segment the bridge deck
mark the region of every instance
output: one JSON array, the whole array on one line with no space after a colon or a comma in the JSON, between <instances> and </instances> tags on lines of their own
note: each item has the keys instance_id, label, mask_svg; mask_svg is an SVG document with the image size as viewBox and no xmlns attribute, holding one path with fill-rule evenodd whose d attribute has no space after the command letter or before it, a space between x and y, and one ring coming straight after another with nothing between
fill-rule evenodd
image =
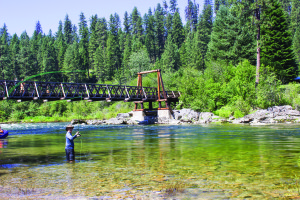
<instances>
[{"instance_id":1,"label":"bridge deck","mask_svg":"<svg viewBox=\"0 0 300 200\"><path fill-rule=\"evenodd\" d=\"M164 98L163 91L158 94L157 87L126 86L118 85L91 84L93 83L66 83L52 82L18 81L0 80L0 100L9 99L16 99L22 101L37 100L39 99L49 101L61 100L68 99L73 101L79 100L102 101L124 101L126 102L133 101L152 102L160 100L160 101L177 102L180 95L180 92L170 91L166 91L167 100Z\"/></svg>"}]
</instances>

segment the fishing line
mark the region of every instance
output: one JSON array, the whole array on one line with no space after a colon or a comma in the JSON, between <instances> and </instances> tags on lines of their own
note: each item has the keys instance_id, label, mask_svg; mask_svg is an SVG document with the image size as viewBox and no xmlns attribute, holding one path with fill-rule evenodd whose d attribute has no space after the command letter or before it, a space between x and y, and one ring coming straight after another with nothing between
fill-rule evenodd
<instances>
[{"instance_id":1,"label":"fishing line","mask_svg":"<svg viewBox=\"0 0 300 200\"><path fill-rule=\"evenodd\" d=\"M79 105L78 121L78 133L80 128L79 125L80 127L80 120L81 110L81 106ZM81 143L80 154L80 163L81 161L82 153L81 155L82 149L82 139L80 138ZM81 97L81 103L82 101L82 95Z\"/></svg>"},{"instance_id":2,"label":"fishing line","mask_svg":"<svg viewBox=\"0 0 300 200\"><path fill-rule=\"evenodd\" d=\"M28 80L29 80L38 76L47 75L45 74L61 73L68 73L81 72L83 73L87 71L83 70L76 70L74 71L56 71L46 72L30 76L26 78L22 81L20 81L13 87L9 90L9 94L17 88L15 87L17 87L21 84Z\"/></svg>"},{"instance_id":3,"label":"fishing line","mask_svg":"<svg viewBox=\"0 0 300 200\"><path fill-rule=\"evenodd\" d=\"M83 73L87 71L84 70L76 70L72 71L54 71L41 73L34 75L30 76L26 78L22 81L20 81L13 87L8 91L8 94L12 93L12 91L14 91L19 85L24 83L26 81L34 78L40 76L48 74L61 73L70 73L79 72ZM81 163L81 159L82 143L82 139L80 138L81 143L80 156L80 161ZM81 115L81 109L79 105L79 111L80 113L78 113L78 123L80 119L79 118L79 114ZM80 124L78 124L78 131L79 133L79 128ZM82 100L82 94L81 97L78 98L81 98L81 102Z\"/></svg>"}]
</instances>

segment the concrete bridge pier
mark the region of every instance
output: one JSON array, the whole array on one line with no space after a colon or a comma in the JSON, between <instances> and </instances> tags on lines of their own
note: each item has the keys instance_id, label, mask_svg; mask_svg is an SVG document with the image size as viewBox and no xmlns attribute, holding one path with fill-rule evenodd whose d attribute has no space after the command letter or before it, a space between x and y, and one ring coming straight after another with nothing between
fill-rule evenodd
<instances>
[{"instance_id":1,"label":"concrete bridge pier","mask_svg":"<svg viewBox=\"0 0 300 200\"><path fill-rule=\"evenodd\" d=\"M144 121L145 120L145 116L146 116L144 112L145 111L133 111L133 114L131 119L133 120L140 121Z\"/></svg>"},{"instance_id":2,"label":"concrete bridge pier","mask_svg":"<svg viewBox=\"0 0 300 200\"><path fill-rule=\"evenodd\" d=\"M157 110L157 118L160 119L158 118L170 119L174 119L174 117L172 115L171 111L168 109L163 109L161 110Z\"/></svg>"},{"instance_id":3,"label":"concrete bridge pier","mask_svg":"<svg viewBox=\"0 0 300 200\"><path fill-rule=\"evenodd\" d=\"M158 120L155 121L164 120L174 119L170 110L168 109L163 109L161 110L157 110L155 114L153 116L153 111L150 113L152 113L150 116L149 114L147 115L145 111L133 111L132 118L130 119L135 120L141 122L149 119L154 117Z\"/></svg>"}]
</instances>

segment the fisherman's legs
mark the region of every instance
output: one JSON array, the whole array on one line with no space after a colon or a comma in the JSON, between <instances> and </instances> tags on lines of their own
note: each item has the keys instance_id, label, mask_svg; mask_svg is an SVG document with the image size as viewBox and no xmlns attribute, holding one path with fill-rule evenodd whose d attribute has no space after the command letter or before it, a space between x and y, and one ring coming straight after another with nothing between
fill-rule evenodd
<instances>
[{"instance_id":1,"label":"fisherman's legs","mask_svg":"<svg viewBox=\"0 0 300 200\"><path fill-rule=\"evenodd\" d=\"M74 149L65 149L66 153L66 157L67 161L74 161L75 159L75 154Z\"/></svg>"}]
</instances>

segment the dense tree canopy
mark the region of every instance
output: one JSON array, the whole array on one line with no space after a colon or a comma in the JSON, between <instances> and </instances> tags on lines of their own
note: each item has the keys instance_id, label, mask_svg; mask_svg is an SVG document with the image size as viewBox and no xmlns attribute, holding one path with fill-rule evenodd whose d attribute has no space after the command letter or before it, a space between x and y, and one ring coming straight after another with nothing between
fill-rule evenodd
<instances>
[{"instance_id":1,"label":"dense tree canopy","mask_svg":"<svg viewBox=\"0 0 300 200\"><path fill-rule=\"evenodd\" d=\"M234 93L244 97L238 101L254 104L240 87L239 91L224 87L233 87L239 81L234 78L234 73L245 73L251 77L247 80L252 81L253 66L258 59L256 48L261 50L261 58L263 66L262 76L266 76L266 71L284 83L292 81L297 75L300 58L300 5L299 0L265 0L251 1L215 0L213 4L211 0L205 0L203 8L199 8L199 3L195 0L188 0L184 10L179 10L177 6L177 0L170 0L157 5L146 13L140 13L137 7L130 11L124 13L112 14L109 19L99 18L96 14L87 20L82 12L79 16L80 21L78 25L74 25L67 14L64 20L58 22L58 30L52 35L51 31L46 35L42 29L42 24L38 21L33 35L29 37L25 30L20 36L15 34L11 36L5 24L0 30L0 59L1 79L20 80L39 73L54 71L74 71L71 73L49 74L34 79L48 81L95 82L101 83L109 81L118 84L123 84L134 79L136 71L161 68L163 72L169 74L166 83L170 87L183 90L192 95L191 99L183 97L184 105L197 105L205 110L217 109L229 102L225 99ZM193 77L200 82L192 85L193 89L188 92L186 80L193 79L184 73L189 70L199 77L205 76L202 80ZM202 94L203 88L212 91L205 97L198 97L195 93ZM225 86L215 77L223 77L227 82ZM213 93L212 88L223 91L223 94ZM186 19L181 19L180 12L184 12ZM229 82L230 78L234 79L235 83ZM211 86L208 89L204 82ZM193 98L199 99L191 103ZM120 16L124 16L121 20Z\"/></svg>"}]
</instances>

